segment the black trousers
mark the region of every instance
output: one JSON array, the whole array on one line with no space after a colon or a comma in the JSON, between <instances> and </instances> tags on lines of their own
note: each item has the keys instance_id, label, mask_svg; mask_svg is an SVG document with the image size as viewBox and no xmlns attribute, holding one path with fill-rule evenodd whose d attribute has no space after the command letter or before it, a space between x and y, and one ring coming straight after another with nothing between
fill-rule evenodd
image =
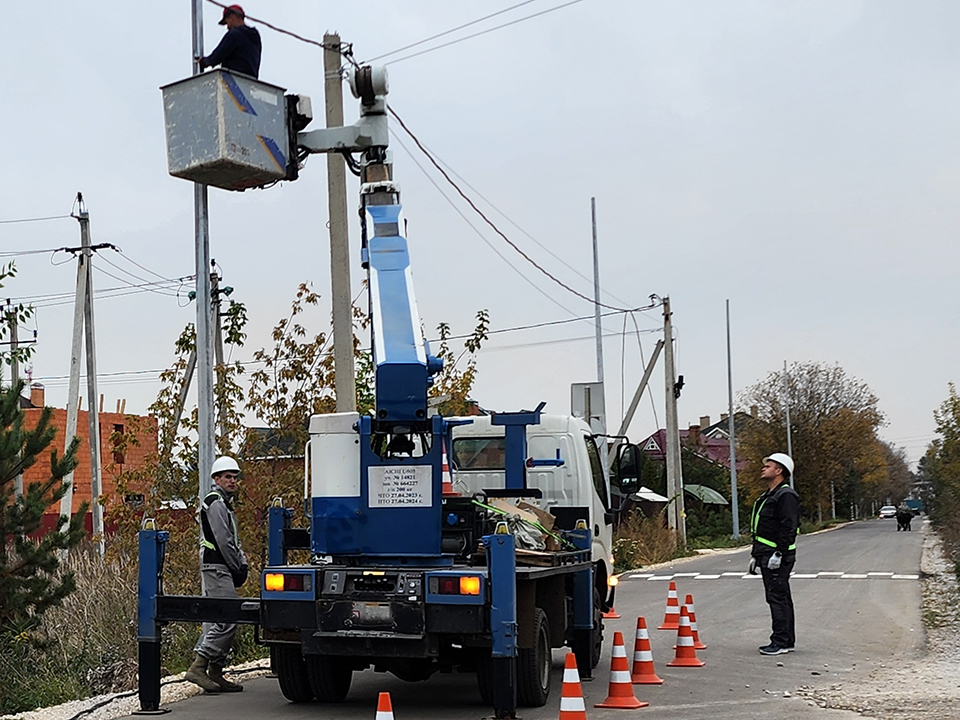
<instances>
[{"instance_id":1,"label":"black trousers","mask_svg":"<svg viewBox=\"0 0 960 720\"><path fill-rule=\"evenodd\" d=\"M795 559L788 560L783 558L780 568L776 570L770 570L765 566L769 556L758 558L765 591L765 599L770 608L772 621L771 643L786 648L793 648L796 644L794 607L789 584L789 578L795 563Z\"/></svg>"}]
</instances>

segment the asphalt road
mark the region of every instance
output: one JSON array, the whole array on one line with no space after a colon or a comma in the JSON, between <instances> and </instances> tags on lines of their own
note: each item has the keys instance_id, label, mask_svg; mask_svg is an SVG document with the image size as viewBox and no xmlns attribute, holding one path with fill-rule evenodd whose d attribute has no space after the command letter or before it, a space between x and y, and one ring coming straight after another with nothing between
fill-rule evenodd
<instances>
[{"instance_id":1,"label":"asphalt road","mask_svg":"<svg viewBox=\"0 0 960 720\"><path fill-rule=\"evenodd\" d=\"M896 532L895 519L859 522L798 539L798 560L791 585L797 610L797 652L775 657L760 656L757 648L768 643L770 620L759 577L743 577L749 560L747 549L722 551L622 576L615 606L622 618L606 622L604 658L592 682L583 683L589 718L615 718L630 712L651 718L712 718L716 720L776 717L780 720L861 717L853 713L822 709L795 695L798 685L826 686L852 682L873 670L891 667L918 654L922 646L919 569L922 540L919 521L910 533ZM216 696L198 696L169 706L183 720L203 720L212 714L237 720L268 717L275 720L328 718L338 720L373 719L379 691L390 691L397 720L463 720L490 716L490 708L481 703L473 675L439 675L415 685L371 670L356 674L347 701L336 705L294 705L283 699L275 679L261 678L245 681L245 693ZM631 659L637 615L645 616L649 628L656 671L665 681L662 686L635 686L637 696L651 705L634 711L592 708L607 696L610 646L614 629L623 632ZM665 665L674 657L675 633L654 630L663 620L669 578L676 580L681 601L686 593L694 594L700 637L709 647L697 654L707 664L701 668L670 668ZM557 719L563 652L554 651L554 691L544 708L521 708L517 715L528 720Z\"/></svg>"}]
</instances>

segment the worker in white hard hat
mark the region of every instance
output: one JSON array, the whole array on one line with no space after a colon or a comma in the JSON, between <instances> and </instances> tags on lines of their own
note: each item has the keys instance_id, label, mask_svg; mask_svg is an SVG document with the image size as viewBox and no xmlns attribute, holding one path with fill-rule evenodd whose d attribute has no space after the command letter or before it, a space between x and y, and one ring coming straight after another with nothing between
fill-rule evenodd
<instances>
[{"instance_id":1,"label":"worker in white hard hat","mask_svg":"<svg viewBox=\"0 0 960 720\"><path fill-rule=\"evenodd\" d=\"M237 590L247 580L248 564L241 547L233 501L238 485L240 468L234 458L225 456L214 461L211 472L215 487L203 498L201 505L201 539L200 562L203 595L211 597L238 597ZM184 677L210 693L242 691L243 686L226 679L222 674L237 631L237 625L232 623L204 623L203 632L195 648L196 658Z\"/></svg>"},{"instance_id":2,"label":"worker in white hard hat","mask_svg":"<svg viewBox=\"0 0 960 720\"><path fill-rule=\"evenodd\" d=\"M759 648L760 654L777 655L794 651L796 642L795 633L795 616L789 580L796 558L796 539L799 523L799 496L789 483L794 470L794 461L788 454L778 452L764 458L761 476L768 488L754 503L751 519L752 545L750 571L754 575L759 568L763 580L766 601L769 605L772 619L772 631L769 644Z\"/></svg>"}]
</instances>

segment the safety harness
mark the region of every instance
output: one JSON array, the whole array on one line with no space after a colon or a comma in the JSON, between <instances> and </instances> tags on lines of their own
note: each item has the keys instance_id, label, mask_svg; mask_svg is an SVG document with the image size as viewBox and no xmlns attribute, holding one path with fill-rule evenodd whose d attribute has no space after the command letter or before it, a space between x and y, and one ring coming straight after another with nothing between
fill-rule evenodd
<instances>
[{"instance_id":1,"label":"safety harness","mask_svg":"<svg viewBox=\"0 0 960 720\"><path fill-rule=\"evenodd\" d=\"M204 497L202 502L201 519L202 532L200 544L203 549L203 563L227 564L223 556L214 541L214 536L207 517L206 511L216 500L223 500L232 511L229 499L217 490L213 490ZM231 529L235 543L239 548L239 537L235 514L229 511Z\"/></svg>"}]
</instances>

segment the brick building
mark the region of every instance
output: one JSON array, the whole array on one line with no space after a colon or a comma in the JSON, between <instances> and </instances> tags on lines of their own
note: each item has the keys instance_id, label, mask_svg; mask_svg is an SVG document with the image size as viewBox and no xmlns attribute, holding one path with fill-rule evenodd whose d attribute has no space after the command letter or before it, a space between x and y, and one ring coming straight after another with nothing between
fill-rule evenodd
<instances>
[{"instance_id":1,"label":"brick building","mask_svg":"<svg viewBox=\"0 0 960 720\"><path fill-rule=\"evenodd\" d=\"M122 470L137 468L151 455L157 452L158 444L158 424L156 418L149 416L133 416L120 412L99 412L102 494L109 497L116 494L116 477ZM77 435L82 439L77 453L78 465L73 474L72 512L76 512L83 502L92 503L88 412L82 408L78 414ZM37 481L45 481L50 475L49 450L55 447L59 453L63 453L67 421L67 410L54 407L50 423L57 431L51 446L24 474L24 485ZM21 403L27 428L35 427L44 406L44 387L35 382L30 388L30 398L21 397ZM112 438L117 434L127 433L132 430L131 424L134 418L139 428L136 434L139 443L129 443L121 452ZM55 521L60 508L50 508L50 523ZM87 530L91 525L91 515L87 515Z\"/></svg>"}]
</instances>

